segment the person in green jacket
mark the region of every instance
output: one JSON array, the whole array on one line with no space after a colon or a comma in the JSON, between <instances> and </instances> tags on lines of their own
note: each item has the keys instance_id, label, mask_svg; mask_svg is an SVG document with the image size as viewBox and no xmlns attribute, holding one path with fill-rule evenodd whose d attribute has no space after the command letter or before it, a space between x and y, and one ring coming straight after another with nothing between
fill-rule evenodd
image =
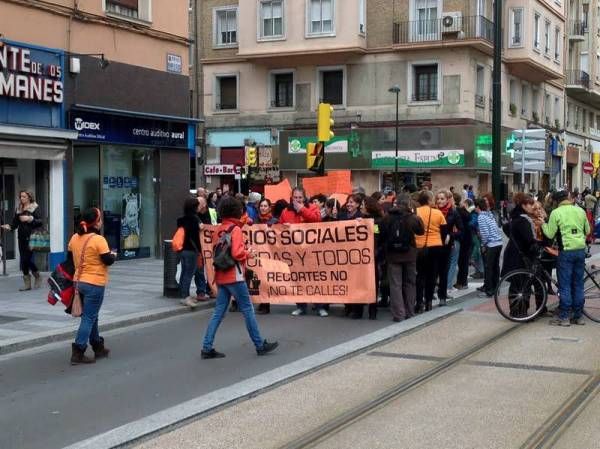
<instances>
[{"instance_id":1,"label":"person in green jacket","mask_svg":"<svg viewBox=\"0 0 600 449\"><path fill-rule=\"evenodd\" d=\"M551 325L570 326L571 323L581 325L585 324L582 315L584 304L584 278L586 237L591 229L584 210L574 205L572 199L567 191L559 191L554 194L554 199L558 206L550 215L548 223L542 225L543 233L552 240L558 233L558 237L560 251L557 262L557 269L560 301L558 311L558 317L550 321ZM572 311L572 319L569 319Z\"/></svg>"}]
</instances>

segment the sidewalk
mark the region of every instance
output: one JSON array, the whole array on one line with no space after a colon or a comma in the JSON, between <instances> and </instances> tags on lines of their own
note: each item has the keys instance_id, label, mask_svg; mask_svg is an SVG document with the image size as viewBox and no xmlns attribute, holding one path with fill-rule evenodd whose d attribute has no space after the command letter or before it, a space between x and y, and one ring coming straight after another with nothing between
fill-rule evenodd
<instances>
[{"instance_id":1,"label":"sidewalk","mask_svg":"<svg viewBox=\"0 0 600 449\"><path fill-rule=\"evenodd\" d=\"M125 326L141 322L154 320L181 313L187 313L189 309L180 305L178 298L166 298L162 296L163 286L163 261L154 259L144 259L118 262L110 268L110 277L100 315L100 327L104 330ZM19 293L18 288L22 286L21 276L15 274L4 277L0 276L0 354L16 351L51 341L70 338L79 325L79 321L64 313L64 307L59 303L52 307L46 300L48 290L46 282L47 272L41 289ZM206 307L213 302L202 305Z\"/></svg>"}]
</instances>

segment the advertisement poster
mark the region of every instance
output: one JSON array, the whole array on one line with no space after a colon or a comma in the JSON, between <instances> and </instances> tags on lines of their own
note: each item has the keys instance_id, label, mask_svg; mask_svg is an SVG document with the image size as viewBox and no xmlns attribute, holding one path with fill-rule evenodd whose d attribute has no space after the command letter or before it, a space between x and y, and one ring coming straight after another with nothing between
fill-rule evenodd
<instances>
[{"instance_id":1,"label":"advertisement poster","mask_svg":"<svg viewBox=\"0 0 600 449\"><path fill-rule=\"evenodd\" d=\"M248 261L245 276L253 302L266 302L274 304L311 303L372 303L376 300L375 285L374 220L355 220L341 222L268 226L264 225L245 226L243 232L249 249L253 249L258 257ZM218 226L204 226L201 232L201 244L209 283L213 284L214 272L212 261L212 249L219 237L217 233Z\"/></svg>"},{"instance_id":2,"label":"advertisement poster","mask_svg":"<svg viewBox=\"0 0 600 449\"><path fill-rule=\"evenodd\" d=\"M141 195L137 193L124 193L122 202L123 206L122 213L121 229L122 249L127 250L138 249L140 246L140 223L141 201Z\"/></svg>"}]
</instances>

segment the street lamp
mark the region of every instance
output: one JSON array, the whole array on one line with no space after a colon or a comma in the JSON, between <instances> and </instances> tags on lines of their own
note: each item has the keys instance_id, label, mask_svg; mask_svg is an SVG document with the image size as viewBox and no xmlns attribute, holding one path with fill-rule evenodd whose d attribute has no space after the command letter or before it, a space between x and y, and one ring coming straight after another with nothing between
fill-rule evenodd
<instances>
[{"instance_id":1,"label":"street lamp","mask_svg":"<svg viewBox=\"0 0 600 449\"><path fill-rule=\"evenodd\" d=\"M395 133L395 155L394 178L394 189L396 194L398 194L399 187L398 182L398 146L399 132L399 94L401 90L398 85L394 85L387 90L391 93L396 93L396 110Z\"/></svg>"}]
</instances>

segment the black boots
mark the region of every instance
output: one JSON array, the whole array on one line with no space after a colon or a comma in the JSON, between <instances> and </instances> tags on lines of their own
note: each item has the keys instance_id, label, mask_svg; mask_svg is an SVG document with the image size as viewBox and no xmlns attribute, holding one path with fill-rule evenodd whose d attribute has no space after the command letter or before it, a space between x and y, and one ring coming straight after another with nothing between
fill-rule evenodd
<instances>
[{"instance_id":1,"label":"black boots","mask_svg":"<svg viewBox=\"0 0 600 449\"><path fill-rule=\"evenodd\" d=\"M262 349L257 349L257 355L262 356L274 350L279 346L278 342L269 342L266 340L264 340Z\"/></svg>"},{"instance_id":2,"label":"black boots","mask_svg":"<svg viewBox=\"0 0 600 449\"><path fill-rule=\"evenodd\" d=\"M201 358L203 359L207 359L224 358L226 354L218 352L217 352L214 348L209 351L202 350L201 353Z\"/></svg>"},{"instance_id":3,"label":"black boots","mask_svg":"<svg viewBox=\"0 0 600 449\"><path fill-rule=\"evenodd\" d=\"M96 359L109 357L108 356L111 350L104 346L104 339L101 337L99 342L95 343L92 343L91 345L93 349L95 356Z\"/></svg>"},{"instance_id":4,"label":"black boots","mask_svg":"<svg viewBox=\"0 0 600 449\"><path fill-rule=\"evenodd\" d=\"M85 349L81 349L76 343L72 343L72 348L71 365L88 364L95 363L95 359L90 358L85 355Z\"/></svg>"}]
</instances>

